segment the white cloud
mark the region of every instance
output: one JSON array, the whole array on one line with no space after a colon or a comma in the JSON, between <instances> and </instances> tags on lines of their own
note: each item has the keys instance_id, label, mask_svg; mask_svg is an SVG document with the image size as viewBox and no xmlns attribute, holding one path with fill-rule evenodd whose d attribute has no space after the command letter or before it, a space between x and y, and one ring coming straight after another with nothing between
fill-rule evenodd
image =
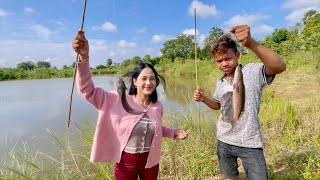
<instances>
[{"instance_id":1,"label":"white cloud","mask_svg":"<svg viewBox=\"0 0 320 180\"><path fill-rule=\"evenodd\" d=\"M242 15L238 14L230 18L225 24L226 24L230 27L238 25L246 24L250 26L255 24L260 23L258 22L264 19L266 19L270 16L259 14L255 14L249 15L251 14L246 14Z\"/></svg>"},{"instance_id":2,"label":"white cloud","mask_svg":"<svg viewBox=\"0 0 320 180\"><path fill-rule=\"evenodd\" d=\"M218 13L218 11L215 5L207 5L200 1L196 0L193 0L189 7L189 15L193 16L194 14L194 8L196 8L197 14L197 16L204 18L211 16L216 16Z\"/></svg>"},{"instance_id":3,"label":"white cloud","mask_svg":"<svg viewBox=\"0 0 320 180\"><path fill-rule=\"evenodd\" d=\"M97 39L91 39L89 40L90 46L90 51L93 52L99 52L108 51L108 49L109 49L106 41L105 40Z\"/></svg>"},{"instance_id":4,"label":"white cloud","mask_svg":"<svg viewBox=\"0 0 320 180\"><path fill-rule=\"evenodd\" d=\"M63 26L64 24L64 22L59 20L52 20L52 22L60 26Z\"/></svg>"},{"instance_id":5,"label":"white cloud","mask_svg":"<svg viewBox=\"0 0 320 180\"><path fill-rule=\"evenodd\" d=\"M110 22L106 21L105 23L99 26L93 26L93 30L100 30L108 32L117 32L117 26L116 26Z\"/></svg>"},{"instance_id":6,"label":"white cloud","mask_svg":"<svg viewBox=\"0 0 320 180\"><path fill-rule=\"evenodd\" d=\"M202 46L203 48L204 42L203 44L205 37L206 39L206 35L205 34L201 34L199 30L197 28L196 34L197 32L197 42L201 48ZM185 29L182 33L182 34L190 36L189 35L195 36L194 35L195 33L194 28L190 28L192 29Z\"/></svg>"},{"instance_id":7,"label":"white cloud","mask_svg":"<svg viewBox=\"0 0 320 180\"><path fill-rule=\"evenodd\" d=\"M260 33L258 32L264 33L268 33L266 34L271 33L274 31L274 28L271 26L264 24L260 24L256 26L253 30L254 33Z\"/></svg>"},{"instance_id":8,"label":"white cloud","mask_svg":"<svg viewBox=\"0 0 320 180\"><path fill-rule=\"evenodd\" d=\"M198 45L202 48L204 45L204 41L206 37L206 35L204 34L200 34L198 43L200 44Z\"/></svg>"},{"instance_id":9,"label":"white cloud","mask_svg":"<svg viewBox=\"0 0 320 180\"><path fill-rule=\"evenodd\" d=\"M193 27L192 29L186 29L181 33L186 35L190 35L194 36L195 35L195 31ZM196 34L197 32L197 36L199 36L199 31L197 28Z\"/></svg>"},{"instance_id":10,"label":"white cloud","mask_svg":"<svg viewBox=\"0 0 320 180\"><path fill-rule=\"evenodd\" d=\"M136 43L132 42L129 42L125 40L120 40L117 44L117 46L121 48L132 47L136 47Z\"/></svg>"},{"instance_id":11,"label":"white cloud","mask_svg":"<svg viewBox=\"0 0 320 180\"><path fill-rule=\"evenodd\" d=\"M36 24L38 25L33 25L29 28L36 33L37 33L37 35L44 39L49 39L49 38L53 33L53 31L52 31L48 28L42 25Z\"/></svg>"},{"instance_id":12,"label":"white cloud","mask_svg":"<svg viewBox=\"0 0 320 180\"><path fill-rule=\"evenodd\" d=\"M271 26L267 25L261 22L265 19L267 19L271 16L260 14L247 14L241 15L239 14L232 17L224 23L227 25L227 30L225 31L228 31L231 27L239 25L243 25L245 24L249 25L253 34L267 34L273 32L274 28Z\"/></svg>"},{"instance_id":13,"label":"white cloud","mask_svg":"<svg viewBox=\"0 0 320 180\"><path fill-rule=\"evenodd\" d=\"M292 9L292 12L284 18L291 24L295 24L301 22L301 21L305 14L307 12L310 10L320 10L320 0L286 0L286 1L283 6L285 8Z\"/></svg>"},{"instance_id":14,"label":"white cloud","mask_svg":"<svg viewBox=\"0 0 320 180\"><path fill-rule=\"evenodd\" d=\"M137 33L142 34L147 32L147 28L145 27L141 27L143 28L138 29Z\"/></svg>"},{"instance_id":15,"label":"white cloud","mask_svg":"<svg viewBox=\"0 0 320 180\"><path fill-rule=\"evenodd\" d=\"M3 9L0 8L0 17L3 17L8 16L8 12L7 12Z\"/></svg>"},{"instance_id":16,"label":"white cloud","mask_svg":"<svg viewBox=\"0 0 320 180\"><path fill-rule=\"evenodd\" d=\"M35 13L34 9L29 7L25 7L24 10L24 11L26 14L30 14Z\"/></svg>"},{"instance_id":17,"label":"white cloud","mask_svg":"<svg viewBox=\"0 0 320 180\"><path fill-rule=\"evenodd\" d=\"M296 9L302 9L312 7L320 7L320 0L286 0L285 4L284 2L284 6L285 8Z\"/></svg>"},{"instance_id":18,"label":"white cloud","mask_svg":"<svg viewBox=\"0 0 320 180\"><path fill-rule=\"evenodd\" d=\"M146 48L145 53L146 54L151 54L153 50L152 48Z\"/></svg>"},{"instance_id":19,"label":"white cloud","mask_svg":"<svg viewBox=\"0 0 320 180\"><path fill-rule=\"evenodd\" d=\"M306 12L310 11L311 10L319 10L319 8L315 7L308 7L310 8L299 9L294 11L284 18L292 24L294 24L300 22L304 16Z\"/></svg>"},{"instance_id":20,"label":"white cloud","mask_svg":"<svg viewBox=\"0 0 320 180\"><path fill-rule=\"evenodd\" d=\"M161 34L157 34L152 36L152 40L151 41L155 43L161 42L166 40L167 39L169 38L165 35Z\"/></svg>"}]
</instances>

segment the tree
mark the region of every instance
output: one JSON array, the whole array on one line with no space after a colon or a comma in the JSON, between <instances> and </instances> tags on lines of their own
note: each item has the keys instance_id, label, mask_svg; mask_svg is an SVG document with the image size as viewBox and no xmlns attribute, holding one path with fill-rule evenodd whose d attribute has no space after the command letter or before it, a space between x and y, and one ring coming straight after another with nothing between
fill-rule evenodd
<instances>
[{"instance_id":1,"label":"tree","mask_svg":"<svg viewBox=\"0 0 320 180\"><path fill-rule=\"evenodd\" d=\"M288 50L283 48L285 47L283 45L288 39L289 41L290 35L290 31L284 28L279 28L281 29L276 29L271 35L267 36L263 42L264 45L272 49L278 53L283 54L284 52L288 52Z\"/></svg>"},{"instance_id":2,"label":"tree","mask_svg":"<svg viewBox=\"0 0 320 180\"><path fill-rule=\"evenodd\" d=\"M113 62L111 58L108 58L107 61L107 66L105 67L111 67L111 66Z\"/></svg>"},{"instance_id":3,"label":"tree","mask_svg":"<svg viewBox=\"0 0 320 180\"><path fill-rule=\"evenodd\" d=\"M50 68L51 66L50 62L44 61L38 61L37 64L37 68Z\"/></svg>"},{"instance_id":4,"label":"tree","mask_svg":"<svg viewBox=\"0 0 320 180\"><path fill-rule=\"evenodd\" d=\"M148 54L147 54L143 57L143 61L146 63L150 63L151 65L151 56Z\"/></svg>"},{"instance_id":5,"label":"tree","mask_svg":"<svg viewBox=\"0 0 320 180\"><path fill-rule=\"evenodd\" d=\"M182 34L183 35L179 35L177 38L166 41L161 49L162 55L166 58L171 59L169 60L174 61L175 58L179 57L184 59L191 58L193 54L194 42L193 44L192 37L194 36L189 36Z\"/></svg>"},{"instance_id":6,"label":"tree","mask_svg":"<svg viewBox=\"0 0 320 180\"><path fill-rule=\"evenodd\" d=\"M277 44L279 44L284 41L288 40L289 36L289 32L288 30L284 28L279 28L281 29L276 29L275 32L272 33L271 40L272 41Z\"/></svg>"},{"instance_id":7,"label":"tree","mask_svg":"<svg viewBox=\"0 0 320 180\"><path fill-rule=\"evenodd\" d=\"M211 45L207 44L209 45L206 45L201 49L197 52L199 52L198 58L202 60L209 59L211 58Z\"/></svg>"},{"instance_id":8,"label":"tree","mask_svg":"<svg viewBox=\"0 0 320 180\"><path fill-rule=\"evenodd\" d=\"M132 64L140 64L138 63L142 62L142 58L139 56L135 56L130 60L134 63Z\"/></svg>"},{"instance_id":9,"label":"tree","mask_svg":"<svg viewBox=\"0 0 320 180\"><path fill-rule=\"evenodd\" d=\"M153 57L155 58L151 58L150 62L152 65L156 65L159 64L160 60L160 57Z\"/></svg>"},{"instance_id":10,"label":"tree","mask_svg":"<svg viewBox=\"0 0 320 180\"><path fill-rule=\"evenodd\" d=\"M73 62L70 67L73 68L75 68L75 62Z\"/></svg>"},{"instance_id":11,"label":"tree","mask_svg":"<svg viewBox=\"0 0 320 180\"><path fill-rule=\"evenodd\" d=\"M31 70L35 69L36 65L31 61L26 61L28 62L24 62L17 64L17 68L20 69L27 70Z\"/></svg>"},{"instance_id":12,"label":"tree","mask_svg":"<svg viewBox=\"0 0 320 180\"><path fill-rule=\"evenodd\" d=\"M217 42L225 33L224 31L219 28L213 27L212 27L209 33L209 36L205 38L204 43L205 48L207 46L211 47L213 43Z\"/></svg>"},{"instance_id":13,"label":"tree","mask_svg":"<svg viewBox=\"0 0 320 180\"><path fill-rule=\"evenodd\" d=\"M199 57L201 59L210 59L211 57L211 51L212 45L218 41L222 36L228 36L233 39L234 39L238 49L238 51L242 53L243 54L247 53L247 49L240 43L233 38L228 34L227 34L221 29L216 27L212 27L209 33L209 36L205 38L204 42L204 46L202 50L200 50Z\"/></svg>"},{"instance_id":14,"label":"tree","mask_svg":"<svg viewBox=\"0 0 320 180\"><path fill-rule=\"evenodd\" d=\"M159 57L152 58L151 55L148 54L144 56L143 59L144 62L147 63L154 65L158 64L159 62Z\"/></svg>"},{"instance_id":15,"label":"tree","mask_svg":"<svg viewBox=\"0 0 320 180\"><path fill-rule=\"evenodd\" d=\"M103 65L99 65L95 67L97 68L95 69L105 69L107 67Z\"/></svg>"},{"instance_id":16,"label":"tree","mask_svg":"<svg viewBox=\"0 0 320 180\"><path fill-rule=\"evenodd\" d=\"M67 65L63 65L62 69L65 69L69 68Z\"/></svg>"},{"instance_id":17,"label":"tree","mask_svg":"<svg viewBox=\"0 0 320 180\"><path fill-rule=\"evenodd\" d=\"M320 47L320 13L315 13L317 14L313 14L311 17L307 18L309 20L307 20L303 30L302 33L302 38L307 49L313 48L316 47Z\"/></svg>"},{"instance_id":18,"label":"tree","mask_svg":"<svg viewBox=\"0 0 320 180\"><path fill-rule=\"evenodd\" d=\"M199 54L199 58L202 59L210 59L211 57L211 50L212 44L214 44L216 42L225 34L223 30L219 28L215 27L212 27L210 31L208 36L205 38L204 42L204 46L202 50L200 50Z\"/></svg>"},{"instance_id":19,"label":"tree","mask_svg":"<svg viewBox=\"0 0 320 180\"><path fill-rule=\"evenodd\" d=\"M304 25L306 24L308 20L310 20L313 16L313 15L317 13L317 11L315 10L308 10L310 11L306 12L302 20Z\"/></svg>"}]
</instances>

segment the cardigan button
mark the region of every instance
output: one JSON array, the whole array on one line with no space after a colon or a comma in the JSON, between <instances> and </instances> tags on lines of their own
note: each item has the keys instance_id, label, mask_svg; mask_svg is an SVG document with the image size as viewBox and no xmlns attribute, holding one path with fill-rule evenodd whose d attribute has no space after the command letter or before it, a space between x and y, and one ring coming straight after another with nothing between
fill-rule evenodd
<instances>
[{"instance_id":1,"label":"cardigan button","mask_svg":"<svg viewBox=\"0 0 320 180\"><path fill-rule=\"evenodd\" d=\"M145 113L147 113L147 110L145 109L142 111Z\"/></svg>"}]
</instances>

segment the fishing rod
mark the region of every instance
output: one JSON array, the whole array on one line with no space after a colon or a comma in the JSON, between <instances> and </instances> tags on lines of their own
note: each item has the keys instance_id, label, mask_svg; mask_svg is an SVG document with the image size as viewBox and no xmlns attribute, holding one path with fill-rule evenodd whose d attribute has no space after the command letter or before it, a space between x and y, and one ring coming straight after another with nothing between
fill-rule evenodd
<instances>
[{"instance_id":1,"label":"fishing rod","mask_svg":"<svg viewBox=\"0 0 320 180\"><path fill-rule=\"evenodd\" d=\"M194 35L195 41L195 67L196 75L195 73L196 77L196 86L197 90L199 88L198 71L198 65L197 50L197 32L196 28L197 30L196 15L196 8L194 8L194 25L195 37ZM200 104L199 101L197 104L198 108L198 120L199 130L201 134L200 114Z\"/></svg>"},{"instance_id":2,"label":"fishing rod","mask_svg":"<svg viewBox=\"0 0 320 180\"><path fill-rule=\"evenodd\" d=\"M72 86L70 96L69 107L68 118L67 125L68 129L70 127L71 119L72 102L73 96L74 87L77 70L77 66L78 68L77 62L79 57L79 53L78 52L76 58L75 63L75 67L74 71L73 78ZM86 10L87 0L84 0L83 10L81 22L81 26L80 31L84 30L83 29L85 17Z\"/></svg>"}]
</instances>

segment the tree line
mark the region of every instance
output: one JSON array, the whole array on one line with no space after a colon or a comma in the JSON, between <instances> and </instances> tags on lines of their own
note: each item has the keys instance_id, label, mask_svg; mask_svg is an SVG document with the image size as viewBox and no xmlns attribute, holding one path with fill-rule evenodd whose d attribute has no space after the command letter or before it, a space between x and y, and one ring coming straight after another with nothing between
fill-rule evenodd
<instances>
[{"instance_id":1,"label":"tree line","mask_svg":"<svg viewBox=\"0 0 320 180\"><path fill-rule=\"evenodd\" d=\"M285 56L298 51L312 51L320 49L320 12L313 10L309 10L304 16L301 22L291 27L275 29L273 33L267 36L259 42L271 48L280 54ZM142 61L152 64L152 65L176 63L183 63L186 61L191 61L194 57L194 48L195 44L193 35L178 34L174 39L166 40L160 50L162 55L158 57L152 57L151 55L147 54L142 57L138 56L123 60L121 63L114 63L112 59L108 58L105 64L98 65L94 68L98 74L107 70L105 69L117 69L112 71L113 72L126 71ZM215 42L222 36L228 34L221 29L216 27L212 27L209 32L209 35L205 38L203 47L201 48L197 45L198 58L203 61L211 59L210 51L211 49L211 45ZM30 61L18 63L15 70L20 71L22 70L27 71L32 71L38 69L58 69L50 64L50 62L42 61L35 62ZM62 70L71 69L74 67L74 63L69 66L67 65L62 65ZM249 52L239 44L238 45L240 52L244 54ZM2 72L9 68L0 68L0 80L3 73Z\"/></svg>"}]
</instances>

